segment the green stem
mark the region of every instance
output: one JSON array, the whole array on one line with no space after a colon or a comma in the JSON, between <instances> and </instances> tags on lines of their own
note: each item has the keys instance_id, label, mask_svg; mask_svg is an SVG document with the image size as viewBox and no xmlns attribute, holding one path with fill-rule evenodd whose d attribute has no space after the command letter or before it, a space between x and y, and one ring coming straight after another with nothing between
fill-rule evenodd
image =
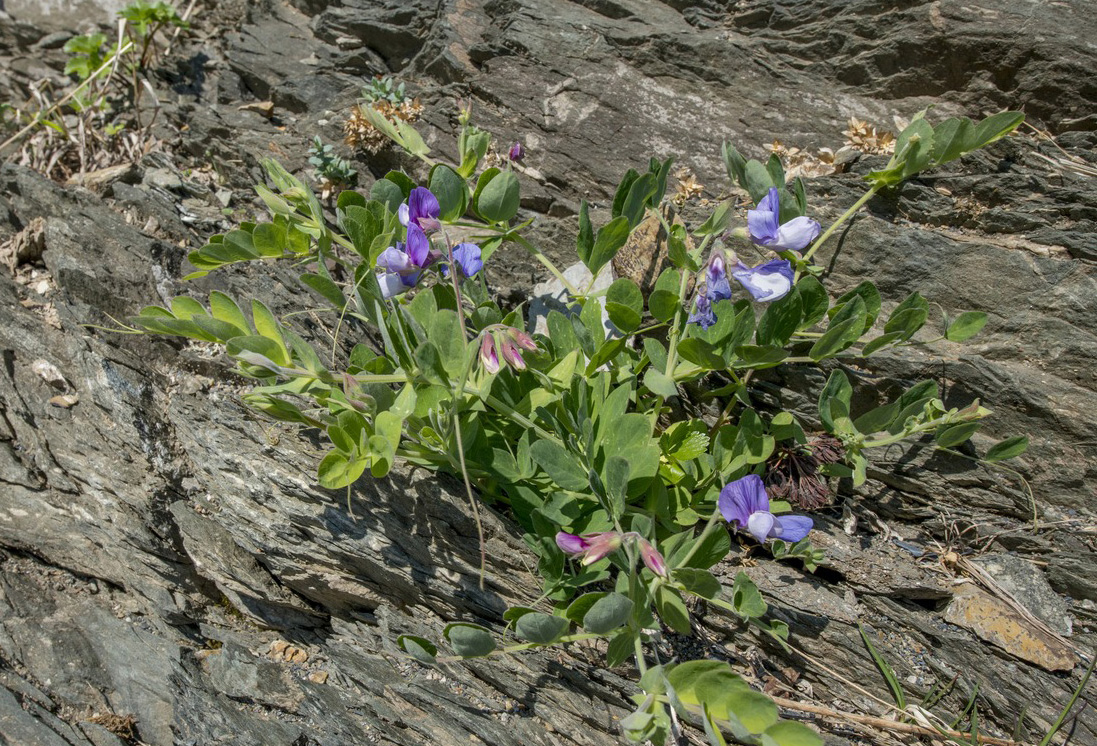
<instances>
[{"instance_id":1,"label":"green stem","mask_svg":"<svg viewBox=\"0 0 1097 746\"><path fill-rule=\"evenodd\" d=\"M866 203L878 192L881 187L879 184L874 184L867 192L844 213L817 239L812 246L803 256L804 261L809 260L814 254L830 237L842 224L850 218Z\"/></svg>"},{"instance_id":2,"label":"green stem","mask_svg":"<svg viewBox=\"0 0 1097 746\"><path fill-rule=\"evenodd\" d=\"M359 383L367 384L380 383L388 384L393 383L406 383L409 377L404 373L394 373L390 374L358 374L351 377Z\"/></svg>"},{"instance_id":3,"label":"green stem","mask_svg":"<svg viewBox=\"0 0 1097 746\"><path fill-rule=\"evenodd\" d=\"M634 634L634 651L638 669L642 678L646 673L647 669L644 657L641 637L639 633Z\"/></svg>"},{"instance_id":4,"label":"green stem","mask_svg":"<svg viewBox=\"0 0 1097 746\"><path fill-rule=\"evenodd\" d=\"M526 249L547 269L561 282L573 298L577 299L581 297L579 292L566 278L563 274L548 258L542 251L520 235L515 235L515 240Z\"/></svg>"},{"instance_id":5,"label":"green stem","mask_svg":"<svg viewBox=\"0 0 1097 746\"><path fill-rule=\"evenodd\" d=\"M464 455L464 448L459 415L459 392L464 392L468 377L475 360L469 353L469 343L462 305L462 297L458 280L458 267L454 259L452 244L443 230L443 234L449 265L449 273L455 294L458 317L464 354L466 362L459 382L454 393L451 416L462 478L477 530L480 549L480 570L479 585L482 591L485 587L486 565L486 548L483 527L479 512L479 507L473 492Z\"/></svg>"},{"instance_id":6,"label":"green stem","mask_svg":"<svg viewBox=\"0 0 1097 746\"><path fill-rule=\"evenodd\" d=\"M682 328L682 317L686 304L685 296L690 274L686 272L682 272L678 296L680 301L677 307L669 341L669 346L666 366L664 372L667 377L672 377L677 361L677 348Z\"/></svg>"},{"instance_id":7,"label":"green stem","mask_svg":"<svg viewBox=\"0 0 1097 746\"><path fill-rule=\"evenodd\" d=\"M1061 712L1052 727L1040 742L1039 746L1048 746L1054 736L1062 726L1067 716L1077 701L1088 682L1097 664L1097 658L1096 656L1087 669L1080 683L1073 693L1067 704Z\"/></svg>"},{"instance_id":8,"label":"green stem","mask_svg":"<svg viewBox=\"0 0 1097 746\"><path fill-rule=\"evenodd\" d=\"M493 650L493 651L482 657L515 653L539 647L547 647L548 644L536 643L523 643ZM590 633L579 633L562 637L550 643L551 645L566 643L605 638L605 635ZM458 662L466 659L461 656L441 656L436 659L440 662Z\"/></svg>"},{"instance_id":9,"label":"green stem","mask_svg":"<svg viewBox=\"0 0 1097 746\"><path fill-rule=\"evenodd\" d=\"M923 434L933 430L940 425L945 424L947 418L938 418L931 421L924 423L911 431L904 431L891 436L877 439L867 439L862 442L861 447L866 448L882 447L892 445L915 435Z\"/></svg>"},{"instance_id":10,"label":"green stem","mask_svg":"<svg viewBox=\"0 0 1097 746\"><path fill-rule=\"evenodd\" d=\"M563 446L562 440L546 431L524 415L498 399L490 395L482 398L485 402L494 409L508 417L518 424L534 431L540 438L552 441ZM476 389L466 385L463 392L475 396L480 396L480 392Z\"/></svg>"},{"instance_id":11,"label":"green stem","mask_svg":"<svg viewBox=\"0 0 1097 746\"><path fill-rule=\"evenodd\" d=\"M722 518L720 511L716 508L713 512L700 535L698 536L693 545L682 560L678 563L677 567L684 567L695 554L697 552L705 538L711 533L718 523L718 519Z\"/></svg>"}]
</instances>

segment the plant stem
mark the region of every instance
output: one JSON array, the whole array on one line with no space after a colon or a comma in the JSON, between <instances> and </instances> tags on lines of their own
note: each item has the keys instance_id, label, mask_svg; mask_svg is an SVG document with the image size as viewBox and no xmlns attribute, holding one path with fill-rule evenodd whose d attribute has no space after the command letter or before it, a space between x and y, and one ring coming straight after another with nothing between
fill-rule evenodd
<instances>
[{"instance_id":1,"label":"plant stem","mask_svg":"<svg viewBox=\"0 0 1097 746\"><path fill-rule=\"evenodd\" d=\"M812 246L802 257L805 261L810 259L814 254L830 237L842 224L850 218L879 191L881 185L875 184L844 213L816 240Z\"/></svg>"},{"instance_id":2,"label":"plant stem","mask_svg":"<svg viewBox=\"0 0 1097 746\"><path fill-rule=\"evenodd\" d=\"M502 414L508 417L518 424L534 431L540 438L552 441L563 446L562 441L513 408L493 396L483 397L483 401ZM470 386L465 386L464 393L480 397L480 392Z\"/></svg>"},{"instance_id":3,"label":"plant stem","mask_svg":"<svg viewBox=\"0 0 1097 746\"><path fill-rule=\"evenodd\" d=\"M647 669L644 657L641 636L638 631L634 637L634 652L637 663L637 666L642 678L646 674Z\"/></svg>"},{"instance_id":4,"label":"plant stem","mask_svg":"<svg viewBox=\"0 0 1097 746\"><path fill-rule=\"evenodd\" d=\"M677 362L677 349L682 327L682 318L686 301L684 297L688 284L690 273L682 272L678 296L680 301L676 310L670 337L666 367L664 372L667 377L673 377L673 372Z\"/></svg>"},{"instance_id":5,"label":"plant stem","mask_svg":"<svg viewBox=\"0 0 1097 746\"><path fill-rule=\"evenodd\" d=\"M918 426L914 431L904 431L897 434L882 438L876 439L867 439L862 442L861 447L866 448L881 447L892 445L912 436L929 432L945 422L945 418L937 418Z\"/></svg>"},{"instance_id":6,"label":"plant stem","mask_svg":"<svg viewBox=\"0 0 1097 746\"><path fill-rule=\"evenodd\" d=\"M682 560L676 565L679 567L684 567L699 549L702 542L710 534L717 524L722 515L717 508L713 512L701 533L694 542L693 545Z\"/></svg>"},{"instance_id":7,"label":"plant stem","mask_svg":"<svg viewBox=\"0 0 1097 746\"><path fill-rule=\"evenodd\" d=\"M1088 682L1097 663L1097 658L1096 656L1087 669L1079 685L1073 693L1069 701L1059 715L1052 727L1040 742L1039 746L1048 746L1051 740L1061 727L1065 719L1075 704Z\"/></svg>"},{"instance_id":8,"label":"plant stem","mask_svg":"<svg viewBox=\"0 0 1097 746\"><path fill-rule=\"evenodd\" d=\"M406 383L409 377L404 373L394 373L390 374L358 374L351 377L359 383L369 384L376 383Z\"/></svg>"},{"instance_id":9,"label":"plant stem","mask_svg":"<svg viewBox=\"0 0 1097 746\"><path fill-rule=\"evenodd\" d=\"M542 251L520 235L515 235L515 240L526 249L561 282L574 299L582 297L577 288L572 285L558 268L544 255Z\"/></svg>"},{"instance_id":10,"label":"plant stem","mask_svg":"<svg viewBox=\"0 0 1097 746\"><path fill-rule=\"evenodd\" d=\"M449 273L455 294L458 317L464 354L466 362L461 378L454 392L451 414L461 473L477 531L480 549L480 563L479 586L482 591L485 586L486 564L486 548L483 527L479 512L479 507L472 489L464 454L464 448L459 416L459 394L464 392L473 361L469 353L469 342L462 304L462 297L458 280L458 267L454 259L452 245L447 235L443 230L443 234L449 265Z\"/></svg>"}]
</instances>

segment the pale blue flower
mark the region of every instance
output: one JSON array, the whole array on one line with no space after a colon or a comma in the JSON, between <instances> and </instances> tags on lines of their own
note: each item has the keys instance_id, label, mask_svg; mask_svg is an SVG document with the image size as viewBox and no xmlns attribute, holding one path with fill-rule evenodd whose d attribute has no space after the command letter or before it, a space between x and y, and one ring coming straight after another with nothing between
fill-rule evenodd
<instances>
[{"instance_id":1,"label":"pale blue flower","mask_svg":"<svg viewBox=\"0 0 1097 746\"><path fill-rule=\"evenodd\" d=\"M779 201L778 190L772 186L767 194L758 204L754 210L749 210L747 216L750 236L753 242L777 251L786 250L800 251L806 247L819 235L821 227L818 222L805 216L797 217L783 224L779 224Z\"/></svg>"},{"instance_id":2,"label":"pale blue flower","mask_svg":"<svg viewBox=\"0 0 1097 746\"><path fill-rule=\"evenodd\" d=\"M788 260L780 259L775 259L763 263L755 267L749 267L739 261L730 274L749 292L754 301L765 302L771 302L780 299L789 293L795 280L795 274Z\"/></svg>"}]
</instances>

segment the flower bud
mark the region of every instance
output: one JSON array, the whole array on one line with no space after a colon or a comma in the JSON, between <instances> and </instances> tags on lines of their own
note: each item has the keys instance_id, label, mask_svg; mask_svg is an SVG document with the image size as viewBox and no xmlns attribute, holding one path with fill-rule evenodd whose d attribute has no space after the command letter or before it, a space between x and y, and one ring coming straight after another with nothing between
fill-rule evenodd
<instances>
[{"instance_id":1,"label":"flower bud","mask_svg":"<svg viewBox=\"0 0 1097 746\"><path fill-rule=\"evenodd\" d=\"M511 328L509 331L509 335L518 346L529 351L536 351L539 349L536 343L528 333L517 329Z\"/></svg>"},{"instance_id":2,"label":"flower bud","mask_svg":"<svg viewBox=\"0 0 1097 746\"><path fill-rule=\"evenodd\" d=\"M580 536L561 531L555 536L557 545L561 550L568 554L576 555L584 552L590 548L590 544Z\"/></svg>"},{"instance_id":3,"label":"flower bud","mask_svg":"<svg viewBox=\"0 0 1097 746\"><path fill-rule=\"evenodd\" d=\"M480 360L485 370L489 373L494 375L499 372L501 367L497 352L493 334L489 333L484 336L480 348Z\"/></svg>"},{"instance_id":4,"label":"flower bud","mask_svg":"<svg viewBox=\"0 0 1097 746\"><path fill-rule=\"evenodd\" d=\"M524 158L525 152L521 142L515 142L513 146L510 148L508 156L512 162L519 162Z\"/></svg>"},{"instance_id":5,"label":"flower bud","mask_svg":"<svg viewBox=\"0 0 1097 746\"><path fill-rule=\"evenodd\" d=\"M509 335L499 339L499 346L501 350L504 361L517 371L524 371L527 367L520 350L513 340Z\"/></svg>"},{"instance_id":6,"label":"flower bud","mask_svg":"<svg viewBox=\"0 0 1097 746\"><path fill-rule=\"evenodd\" d=\"M665 561L662 555L645 539L641 538L638 542L640 550L641 557L646 567L659 577L667 578L667 570Z\"/></svg>"},{"instance_id":7,"label":"flower bud","mask_svg":"<svg viewBox=\"0 0 1097 746\"><path fill-rule=\"evenodd\" d=\"M471 102L465 104L461 99L457 99L458 121L461 126L464 126L468 124L471 118L472 105Z\"/></svg>"},{"instance_id":8,"label":"flower bud","mask_svg":"<svg viewBox=\"0 0 1097 746\"><path fill-rule=\"evenodd\" d=\"M591 565L617 550L622 544L622 536L613 531L587 535L583 538L587 540L588 547L585 551L582 561L583 566Z\"/></svg>"}]
</instances>

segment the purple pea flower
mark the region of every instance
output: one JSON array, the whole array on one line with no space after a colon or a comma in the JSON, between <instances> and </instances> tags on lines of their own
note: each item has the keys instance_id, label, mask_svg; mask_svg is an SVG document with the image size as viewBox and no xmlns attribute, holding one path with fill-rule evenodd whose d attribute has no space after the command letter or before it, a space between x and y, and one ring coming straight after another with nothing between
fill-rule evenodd
<instances>
[{"instance_id":1,"label":"purple pea flower","mask_svg":"<svg viewBox=\"0 0 1097 746\"><path fill-rule=\"evenodd\" d=\"M513 339L508 336L502 336L499 341L499 345L504 361L517 371L524 371L527 366L521 354L521 351Z\"/></svg>"},{"instance_id":2,"label":"purple pea flower","mask_svg":"<svg viewBox=\"0 0 1097 746\"><path fill-rule=\"evenodd\" d=\"M619 533L614 531L588 534L580 536L561 531L556 534L556 544L565 553L581 559L581 564L586 566L594 563L620 548L626 540L635 544L639 547L641 558L647 568L660 577L667 577L667 567L663 557L653 545L636 532Z\"/></svg>"},{"instance_id":3,"label":"purple pea flower","mask_svg":"<svg viewBox=\"0 0 1097 746\"><path fill-rule=\"evenodd\" d=\"M694 310L687 319L687 323L695 323L700 325L702 329L707 329L716 323L716 317L711 305L711 301L706 293L702 293L697 296L694 305Z\"/></svg>"},{"instance_id":4,"label":"purple pea flower","mask_svg":"<svg viewBox=\"0 0 1097 746\"><path fill-rule=\"evenodd\" d=\"M705 272L705 280L703 292L698 295L696 299L693 313L687 318L687 323L698 323L704 330L716 323L716 317L711 305L720 300L727 300L731 298L732 294L723 257L717 254L711 260Z\"/></svg>"},{"instance_id":5,"label":"purple pea flower","mask_svg":"<svg viewBox=\"0 0 1097 746\"><path fill-rule=\"evenodd\" d=\"M539 349L535 341L525 332L499 324L492 327L487 331L481 344L480 355L484 368L493 375L499 371L504 363L520 372L526 369L527 365L522 355L522 350L535 351Z\"/></svg>"},{"instance_id":6,"label":"purple pea flower","mask_svg":"<svg viewBox=\"0 0 1097 746\"><path fill-rule=\"evenodd\" d=\"M410 228L413 224L425 231L435 231L441 227L438 218L440 214L440 206L436 197L426 187L416 187L411 191L407 202L399 206L398 215L401 224Z\"/></svg>"},{"instance_id":7,"label":"purple pea flower","mask_svg":"<svg viewBox=\"0 0 1097 746\"><path fill-rule=\"evenodd\" d=\"M508 155L509 159L513 162L519 162L524 158L525 152L521 142L515 142L513 146L510 149Z\"/></svg>"},{"instance_id":8,"label":"purple pea flower","mask_svg":"<svg viewBox=\"0 0 1097 746\"><path fill-rule=\"evenodd\" d=\"M481 253L481 249L477 244L465 242L453 247L453 257L454 261L461 270L465 277L471 277L478 273L483 267L483 263Z\"/></svg>"},{"instance_id":9,"label":"purple pea flower","mask_svg":"<svg viewBox=\"0 0 1097 746\"><path fill-rule=\"evenodd\" d=\"M590 543L580 536L561 531L559 531L555 538L557 544L560 549L567 554L576 555L583 553L590 547Z\"/></svg>"},{"instance_id":10,"label":"purple pea flower","mask_svg":"<svg viewBox=\"0 0 1097 746\"><path fill-rule=\"evenodd\" d=\"M796 542L806 537L812 528L813 522L810 517L793 515L775 516L769 509L769 499L763 481L758 475L750 474L726 485L721 491L718 501L718 507L725 520L734 524L736 529L748 531L759 543L764 543L767 539L776 538L791 542Z\"/></svg>"},{"instance_id":11,"label":"purple pea flower","mask_svg":"<svg viewBox=\"0 0 1097 746\"><path fill-rule=\"evenodd\" d=\"M415 222L408 225L406 244L398 241L395 245L386 249L378 256L377 265L384 272L377 278L384 298L390 298L416 285L424 267L431 262L430 242L423 230Z\"/></svg>"},{"instance_id":12,"label":"purple pea flower","mask_svg":"<svg viewBox=\"0 0 1097 746\"><path fill-rule=\"evenodd\" d=\"M770 248L776 251L787 250L801 251L817 237L821 228L818 222L805 216L797 217L783 224L779 224L779 197L777 187L771 187L766 195L758 204L754 210L749 210L747 214L750 237L754 243Z\"/></svg>"},{"instance_id":13,"label":"purple pea flower","mask_svg":"<svg viewBox=\"0 0 1097 746\"><path fill-rule=\"evenodd\" d=\"M763 263L755 267L748 267L740 261L732 271L732 275L750 294L753 300L761 302L771 302L780 299L789 293L793 285L795 274L788 260L780 259L775 259Z\"/></svg>"},{"instance_id":14,"label":"purple pea flower","mask_svg":"<svg viewBox=\"0 0 1097 746\"><path fill-rule=\"evenodd\" d=\"M510 328L509 333L513 340L522 348L529 351L536 351L539 349L536 343L530 335L518 329Z\"/></svg>"}]
</instances>

